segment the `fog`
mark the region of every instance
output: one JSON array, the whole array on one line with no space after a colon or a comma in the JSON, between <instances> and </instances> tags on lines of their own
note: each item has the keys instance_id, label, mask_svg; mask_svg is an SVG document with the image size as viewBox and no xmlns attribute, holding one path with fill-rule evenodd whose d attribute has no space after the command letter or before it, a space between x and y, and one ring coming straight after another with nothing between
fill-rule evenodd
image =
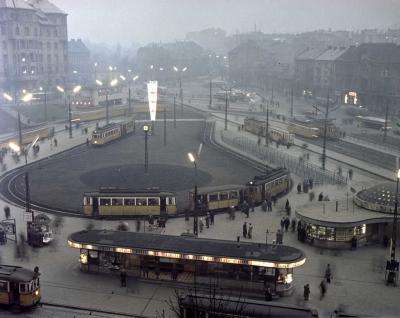
<instances>
[{"instance_id":1,"label":"fog","mask_svg":"<svg viewBox=\"0 0 400 318\"><path fill-rule=\"evenodd\" d=\"M387 28L399 24L400 1L396 0L306 0L302 1L288 0L256 0L248 1L218 0L184 0L117 0L113 1L103 0L90 1L72 0L54 0L53 2L68 13L69 37L89 39L95 42L106 42L110 44L135 42L143 44L150 42L182 40L187 32L200 30L209 27L219 27L230 33L252 31L255 27L266 33L281 32L301 32L318 29L349 30L357 30L367 28Z\"/></svg>"}]
</instances>

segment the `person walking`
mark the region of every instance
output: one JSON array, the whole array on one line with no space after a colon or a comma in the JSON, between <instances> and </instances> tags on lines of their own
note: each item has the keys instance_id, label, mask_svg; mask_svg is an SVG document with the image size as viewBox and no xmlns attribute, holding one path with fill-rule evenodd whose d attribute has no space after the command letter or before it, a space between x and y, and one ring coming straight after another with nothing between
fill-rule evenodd
<instances>
[{"instance_id":1,"label":"person walking","mask_svg":"<svg viewBox=\"0 0 400 318\"><path fill-rule=\"evenodd\" d=\"M268 207L268 211L272 212L272 202L273 201L269 200L267 202Z\"/></svg>"},{"instance_id":2,"label":"person walking","mask_svg":"<svg viewBox=\"0 0 400 318\"><path fill-rule=\"evenodd\" d=\"M123 268L121 268L120 273L121 288L122 287L126 287L126 282L127 274L125 269Z\"/></svg>"},{"instance_id":3,"label":"person walking","mask_svg":"<svg viewBox=\"0 0 400 318\"><path fill-rule=\"evenodd\" d=\"M203 232L204 225L203 218L200 218L199 223L200 232Z\"/></svg>"},{"instance_id":4,"label":"person walking","mask_svg":"<svg viewBox=\"0 0 400 318\"><path fill-rule=\"evenodd\" d=\"M286 231L287 233L290 224L290 220L287 216L284 221L285 232Z\"/></svg>"},{"instance_id":5,"label":"person walking","mask_svg":"<svg viewBox=\"0 0 400 318\"><path fill-rule=\"evenodd\" d=\"M243 225L243 237L246 238L247 236L247 222L244 222Z\"/></svg>"},{"instance_id":6,"label":"person walking","mask_svg":"<svg viewBox=\"0 0 400 318\"><path fill-rule=\"evenodd\" d=\"M253 226L250 222L248 232L248 238L251 239L252 239L252 236Z\"/></svg>"},{"instance_id":7,"label":"person walking","mask_svg":"<svg viewBox=\"0 0 400 318\"><path fill-rule=\"evenodd\" d=\"M325 272L325 276L324 276L327 282L327 283L331 283L332 275L330 264L327 264L327 266Z\"/></svg>"},{"instance_id":8,"label":"person walking","mask_svg":"<svg viewBox=\"0 0 400 318\"><path fill-rule=\"evenodd\" d=\"M210 215L210 221L211 225L214 225L214 214L211 210Z\"/></svg>"},{"instance_id":9,"label":"person walking","mask_svg":"<svg viewBox=\"0 0 400 318\"><path fill-rule=\"evenodd\" d=\"M206 227L209 228L210 222L209 213L207 213L206 218Z\"/></svg>"},{"instance_id":10,"label":"person walking","mask_svg":"<svg viewBox=\"0 0 400 318\"><path fill-rule=\"evenodd\" d=\"M284 227L285 223L285 219L286 218L282 217L280 223L281 231L283 232Z\"/></svg>"},{"instance_id":11,"label":"person walking","mask_svg":"<svg viewBox=\"0 0 400 318\"><path fill-rule=\"evenodd\" d=\"M327 286L326 285L325 280L322 280L319 286L321 294L320 295L320 300L322 300L325 296L327 290Z\"/></svg>"},{"instance_id":12,"label":"person walking","mask_svg":"<svg viewBox=\"0 0 400 318\"><path fill-rule=\"evenodd\" d=\"M290 205L288 198L285 204L285 210L287 211Z\"/></svg>"},{"instance_id":13,"label":"person walking","mask_svg":"<svg viewBox=\"0 0 400 318\"><path fill-rule=\"evenodd\" d=\"M305 284L307 285L304 285L304 291L303 296L304 294L304 300L307 301L309 300L310 292L310 288L309 284Z\"/></svg>"}]
</instances>

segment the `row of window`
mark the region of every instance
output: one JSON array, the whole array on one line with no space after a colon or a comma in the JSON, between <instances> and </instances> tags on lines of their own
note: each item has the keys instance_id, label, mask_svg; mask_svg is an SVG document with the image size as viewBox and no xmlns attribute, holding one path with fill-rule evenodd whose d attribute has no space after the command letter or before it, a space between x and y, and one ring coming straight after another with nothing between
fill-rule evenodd
<instances>
[{"instance_id":1,"label":"row of window","mask_svg":"<svg viewBox=\"0 0 400 318\"><path fill-rule=\"evenodd\" d=\"M358 226L350 228L337 228L322 226L315 225L311 225L308 229L308 235L313 238L320 240L337 241L349 241L355 236L357 237L366 234L366 226L364 223L362 226Z\"/></svg>"},{"instance_id":2,"label":"row of window","mask_svg":"<svg viewBox=\"0 0 400 318\"><path fill-rule=\"evenodd\" d=\"M32 292L39 287L39 279L37 278L32 281L28 283L20 283L19 286L19 292L22 293L30 293Z\"/></svg>"},{"instance_id":3,"label":"row of window","mask_svg":"<svg viewBox=\"0 0 400 318\"><path fill-rule=\"evenodd\" d=\"M129 198L98 198L84 197L84 205L92 205L94 200L99 200L98 202L100 206L160 206L160 197L149 197L137 198L133 197ZM175 197L166 197L166 205L175 205Z\"/></svg>"},{"instance_id":4,"label":"row of window","mask_svg":"<svg viewBox=\"0 0 400 318\"><path fill-rule=\"evenodd\" d=\"M238 199L239 197L239 192L237 191L222 191L224 192L212 193L208 194L208 202L219 201L231 199Z\"/></svg>"},{"instance_id":5,"label":"row of window","mask_svg":"<svg viewBox=\"0 0 400 318\"><path fill-rule=\"evenodd\" d=\"M10 40L11 45L14 50L25 49L39 50L43 50L47 47L47 51L52 49L57 50L61 48L65 51L69 50L68 49L68 42L66 41L61 41L53 42L53 46L51 42L45 42L34 40L27 40L22 39L18 40ZM5 45L6 47L7 45L7 41L3 41L3 50ZM45 46L46 43L46 47Z\"/></svg>"},{"instance_id":6,"label":"row of window","mask_svg":"<svg viewBox=\"0 0 400 318\"><path fill-rule=\"evenodd\" d=\"M27 26L23 27L17 26L15 28L14 34L17 36L29 36L42 37L44 36L49 37L53 36L55 37L62 36L66 34L66 29L64 28L50 27L52 28L36 28L36 27L32 29ZM6 35L6 26L2 25L1 29L1 33L2 35Z\"/></svg>"},{"instance_id":7,"label":"row of window","mask_svg":"<svg viewBox=\"0 0 400 318\"><path fill-rule=\"evenodd\" d=\"M94 133L93 136L94 139L106 138L107 137L116 135L120 134L120 128L117 128L115 129L101 133Z\"/></svg>"}]
</instances>

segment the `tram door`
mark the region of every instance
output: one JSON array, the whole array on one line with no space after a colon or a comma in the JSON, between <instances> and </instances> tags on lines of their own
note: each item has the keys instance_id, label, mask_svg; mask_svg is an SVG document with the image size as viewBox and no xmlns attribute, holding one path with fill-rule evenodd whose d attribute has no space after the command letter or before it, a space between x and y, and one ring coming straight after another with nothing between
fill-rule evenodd
<instances>
[{"instance_id":1,"label":"tram door","mask_svg":"<svg viewBox=\"0 0 400 318\"><path fill-rule=\"evenodd\" d=\"M97 197L93 197L92 200L93 215L98 215L99 209L98 203L99 199Z\"/></svg>"},{"instance_id":2,"label":"tram door","mask_svg":"<svg viewBox=\"0 0 400 318\"><path fill-rule=\"evenodd\" d=\"M167 214L166 205L166 197L160 197L160 215L165 215Z\"/></svg>"}]
</instances>

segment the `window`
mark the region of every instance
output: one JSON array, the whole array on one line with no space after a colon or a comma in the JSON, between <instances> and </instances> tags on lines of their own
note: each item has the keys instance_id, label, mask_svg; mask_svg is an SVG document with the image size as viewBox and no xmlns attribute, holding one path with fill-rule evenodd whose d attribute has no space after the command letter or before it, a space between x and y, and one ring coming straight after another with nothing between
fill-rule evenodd
<instances>
[{"instance_id":1,"label":"window","mask_svg":"<svg viewBox=\"0 0 400 318\"><path fill-rule=\"evenodd\" d=\"M160 201L159 198L148 198L148 205L151 206L156 206L160 205Z\"/></svg>"},{"instance_id":2,"label":"window","mask_svg":"<svg viewBox=\"0 0 400 318\"><path fill-rule=\"evenodd\" d=\"M136 198L136 205L139 206L147 206L147 198Z\"/></svg>"},{"instance_id":3,"label":"window","mask_svg":"<svg viewBox=\"0 0 400 318\"><path fill-rule=\"evenodd\" d=\"M124 201L124 205L127 206L134 206L135 204L135 199L133 198L125 198Z\"/></svg>"},{"instance_id":4,"label":"window","mask_svg":"<svg viewBox=\"0 0 400 318\"><path fill-rule=\"evenodd\" d=\"M29 36L30 34L30 32L29 27L25 27L24 30L24 34L25 36Z\"/></svg>"},{"instance_id":5,"label":"window","mask_svg":"<svg viewBox=\"0 0 400 318\"><path fill-rule=\"evenodd\" d=\"M212 193L214 194L209 194L208 196L209 202L216 201L218 201L218 193Z\"/></svg>"},{"instance_id":6,"label":"window","mask_svg":"<svg viewBox=\"0 0 400 318\"><path fill-rule=\"evenodd\" d=\"M91 198L89 197L85 197L84 200L84 205L91 205Z\"/></svg>"},{"instance_id":7,"label":"window","mask_svg":"<svg viewBox=\"0 0 400 318\"><path fill-rule=\"evenodd\" d=\"M0 281L0 292L8 292L9 290L9 283L6 281Z\"/></svg>"},{"instance_id":8,"label":"window","mask_svg":"<svg viewBox=\"0 0 400 318\"><path fill-rule=\"evenodd\" d=\"M100 205L105 206L109 206L111 203L111 199L109 198L100 198Z\"/></svg>"},{"instance_id":9,"label":"window","mask_svg":"<svg viewBox=\"0 0 400 318\"><path fill-rule=\"evenodd\" d=\"M228 192L220 192L219 195L219 199L222 200L228 200Z\"/></svg>"},{"instance_id":10,"label":"window","mask_svg":"<svg viewBox=\"0 0 400 318\"><path fill-rule=\"evenodd\" d=\"M20 36L18 35L20 35L20 31L19 27L16 27L15 31L16 35Z\"/></svg>"},{"instance_id":11,"label":"window","mask_svg":"<svg viewBox=\"0 0 400 318\"><path fill-rule=\"evenodd\" d=\"M175 197L167 197L167 205L175 205Z\"/></svg>"},{"instance_id":12,"label":"window","mask_svg":"<svg viewBox=\"0 0 400 318\"><path fill-rule=\"evenodd\" d=\"M229 195L230 199L237 199L238 197L238 192L236 191L230 191Z\"/></svg>"},{"instance_id":13,"label":"window","mask_svg":"<svg viewBox=\"0 0 400 318\"><path fill-rule=\"evenodd\" d=\"M122 206L123 204L123 200L121 199L114 199L113 197L112 201L112 205L115 206Z\"/></svg>"}]
</instances>

